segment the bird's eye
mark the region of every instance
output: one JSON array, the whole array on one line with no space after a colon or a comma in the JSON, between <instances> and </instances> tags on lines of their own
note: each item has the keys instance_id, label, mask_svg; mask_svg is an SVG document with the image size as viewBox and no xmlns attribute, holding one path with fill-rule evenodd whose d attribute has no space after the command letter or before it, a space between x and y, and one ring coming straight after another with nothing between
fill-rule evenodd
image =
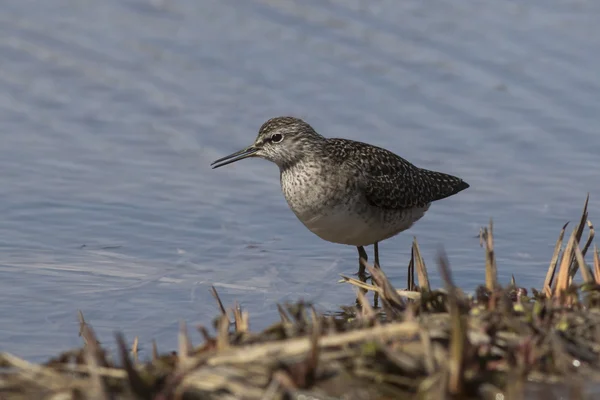
<instances>
[{"instance_id":1,"label":"bird's eye","mask_svg":"<svg viewBox=\"0 0 600 400\"><path fill-rule=\"evenodd\" d=\"M278 143L282 141L283 139L283 135L281 134L276 133L271 136L271 141L274 143Z\"/></svg>"}]
</instances>

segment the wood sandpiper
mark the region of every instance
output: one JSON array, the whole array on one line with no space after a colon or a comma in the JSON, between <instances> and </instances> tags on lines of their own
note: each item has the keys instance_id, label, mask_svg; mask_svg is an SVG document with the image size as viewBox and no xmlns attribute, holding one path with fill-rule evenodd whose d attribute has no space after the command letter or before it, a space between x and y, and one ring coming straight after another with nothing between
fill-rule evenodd
<instances>
[{"instance_id":1,"label":"wood sandpiper","mask_svg":"<svg viewBox=\"0 0 600 400\"><path fill-rule=\"evenodd\" d=\"M282 191L289 206L300 221L312 232L326 241L358 247L359 257L359 278L366 280L364 263L368 260L364 246L374 245L375 268L379 268L378 243L407 229L424 216L433 201L444 199L468 188L469 184L458 177L417 167L399 156L385 149L357 141L335 138L326 138L317 133L309 124L299 118L289 117L278 117L267 120L261 127L253 144L242 150L217 160L210 164L214 169L250 157L259 157L275 163L279 168Z\"/></svg>"}]
</instances>

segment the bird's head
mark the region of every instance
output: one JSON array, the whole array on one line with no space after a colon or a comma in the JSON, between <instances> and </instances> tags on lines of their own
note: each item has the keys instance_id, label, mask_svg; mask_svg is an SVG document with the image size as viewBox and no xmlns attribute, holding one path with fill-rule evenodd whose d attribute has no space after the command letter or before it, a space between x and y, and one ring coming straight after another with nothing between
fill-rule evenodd
<instances>
[{"instance_id":1,"label":"bird's head","mask_svg":"<svg viewBox=\"0 0 600 400\"><path fill-rule=\"evenodd\" d=\"M276 164L281 168L285 168L294 164L303 158L313 149L326 139L317 133L309 124L299 118L291 117L277 117L267 120L260 128L258 134L253 144L239 151L217 160L212 163L213 169L250 157L259 157L270 161Z\"/></svg>"}]
</instances>

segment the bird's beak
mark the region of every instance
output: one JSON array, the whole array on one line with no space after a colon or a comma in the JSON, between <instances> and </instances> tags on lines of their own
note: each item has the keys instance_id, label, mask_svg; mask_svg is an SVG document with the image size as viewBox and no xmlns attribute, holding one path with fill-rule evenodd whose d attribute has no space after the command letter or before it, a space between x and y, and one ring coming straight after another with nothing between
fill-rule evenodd
<instances>
[{"instance_id":1,"label":"bird's beak","mask_svg":"<svg viewBox=\"0 0 600 400\"><path fill-rule=\"evenodd\" d=\"M250 157L254 156L254 154L260 150L252 145L244 149L214 161L211 165L213 169L218 168L237 161Z\"/></svg>"}]
</instances>

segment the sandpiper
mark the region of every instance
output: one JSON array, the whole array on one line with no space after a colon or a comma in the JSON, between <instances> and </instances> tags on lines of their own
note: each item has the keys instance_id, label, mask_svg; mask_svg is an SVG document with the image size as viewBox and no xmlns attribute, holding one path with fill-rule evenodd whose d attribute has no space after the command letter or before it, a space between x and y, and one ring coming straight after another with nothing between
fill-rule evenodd
<instances>
[{"instance_id":1,"label":"sandpiper","mask_svg":"<svg viewBox=\"0 0 600 400\"><path fill-rule=\"evenodd\" d=\"M326 241L354 246L359 250L359 277L365 281L365 268L361 260L367 261L367 254L363 246L374 245L374 267L379 268L378 243L408 229L425 214L432 202L451 196L469 187L466 182L455 176L420 168L388 150L361 142L346 139L326 138L319 134L306 122L298 118L285 116L269 119L261 127L253 144L242 150L217 160L210 164L214 169L250 157L259 157L275 163L279 168L282 191L289 206L300 221L312 232Z\"/></svg>"}]
</instances>

